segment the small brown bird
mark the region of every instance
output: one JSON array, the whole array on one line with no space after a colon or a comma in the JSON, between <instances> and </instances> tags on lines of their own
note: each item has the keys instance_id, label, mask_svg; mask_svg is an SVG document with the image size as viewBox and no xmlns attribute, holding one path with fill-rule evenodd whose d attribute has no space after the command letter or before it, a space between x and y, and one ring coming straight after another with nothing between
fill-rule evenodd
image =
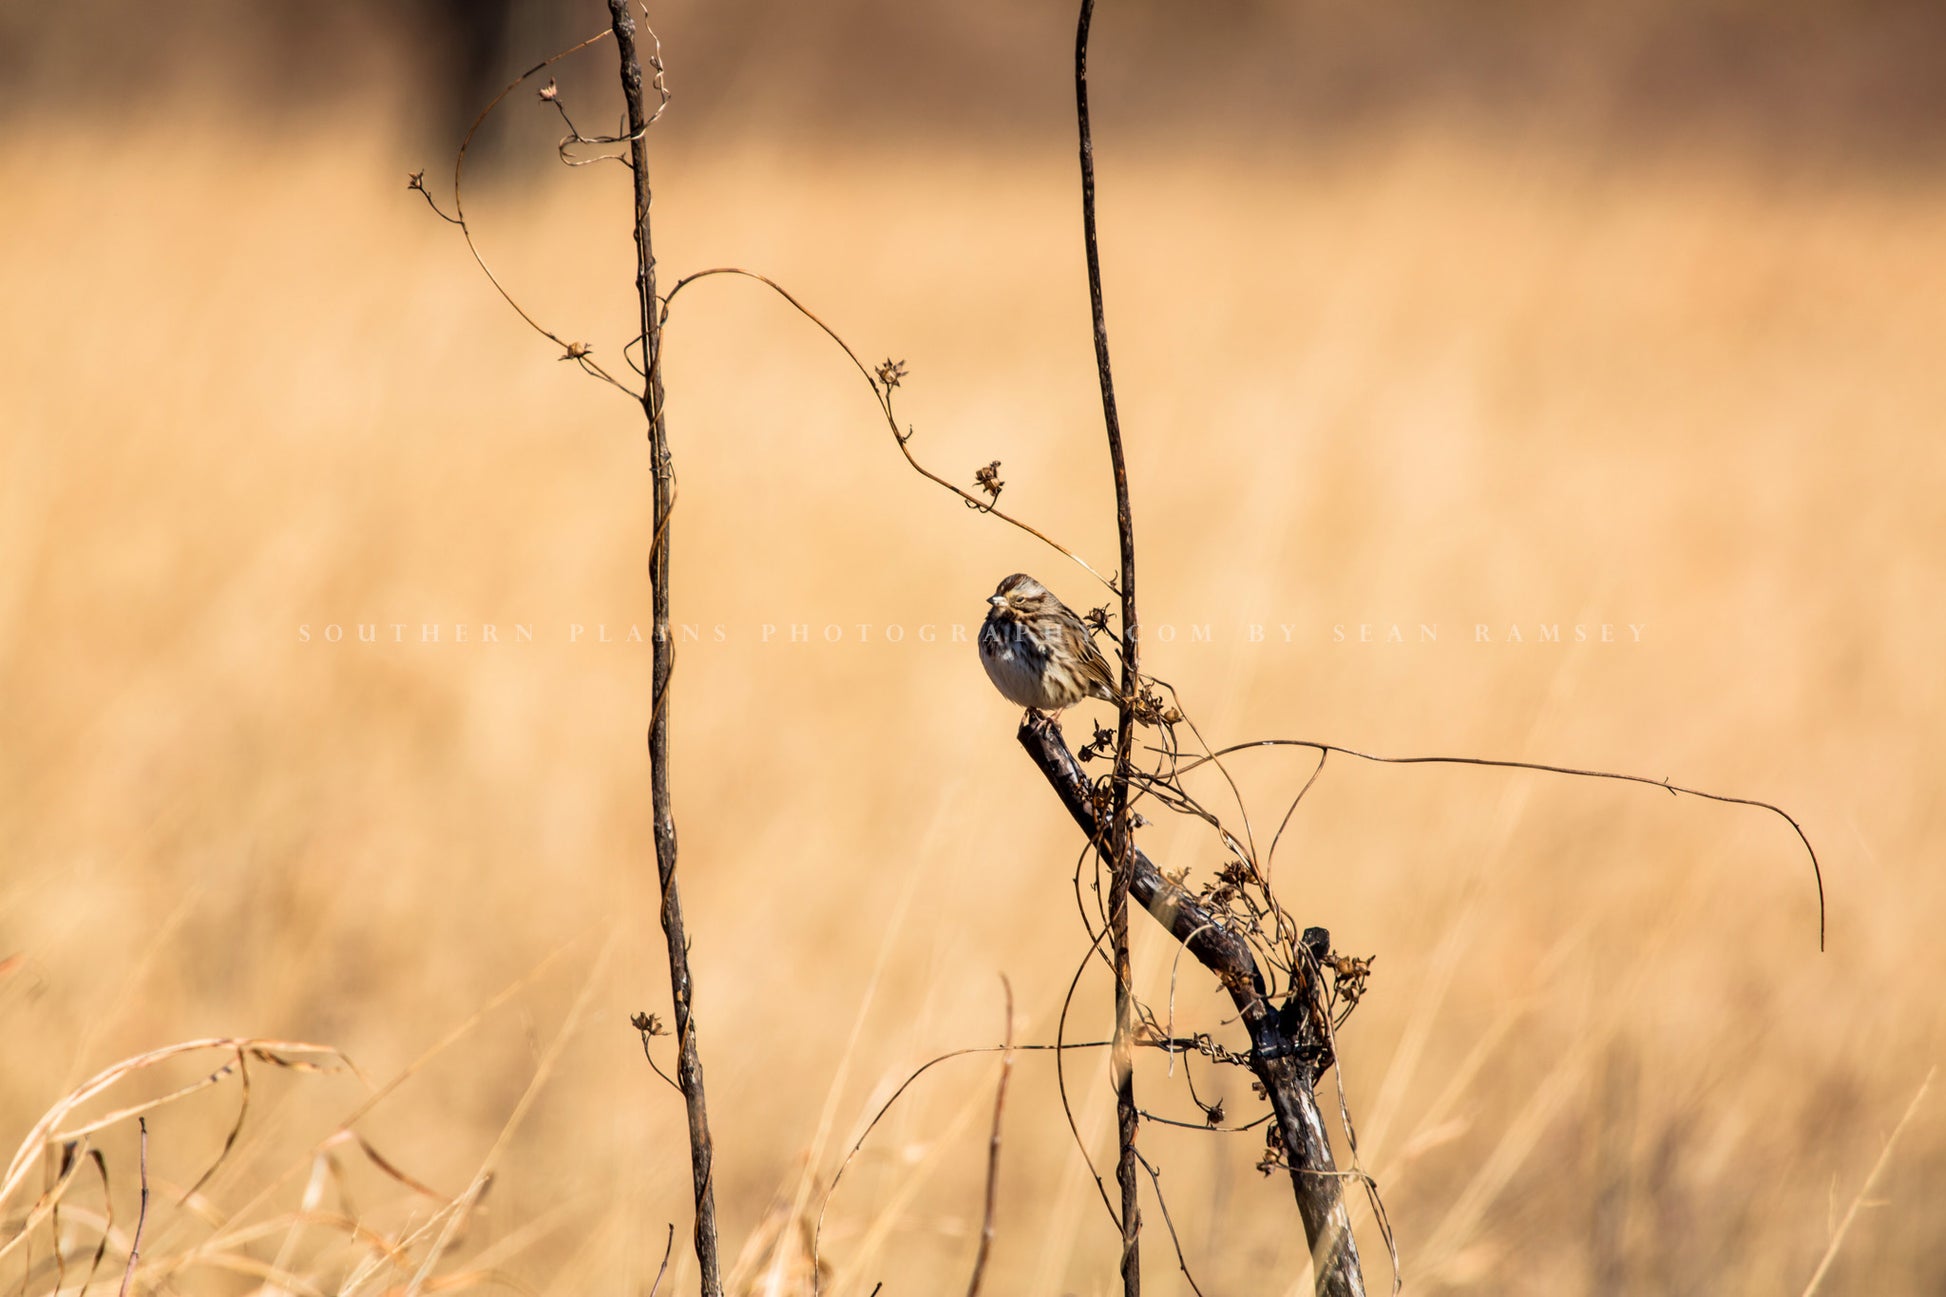
<instances>
[{"instance_id":1,"label":"small brown bird","mask_svg":"<svg viewBox=\"0 0 1946 1297\"><path fill-rule=\"evenodd\" d=\"M980 657L990 679L1005 698L1025 708L1056 713L1088 697L1115 703L1120 697L1110 665L1093 643L1086 623L1034 578L1018 573L1004 578L988 601L990 608L978 637Z\"/></svg>"}]
</instances>

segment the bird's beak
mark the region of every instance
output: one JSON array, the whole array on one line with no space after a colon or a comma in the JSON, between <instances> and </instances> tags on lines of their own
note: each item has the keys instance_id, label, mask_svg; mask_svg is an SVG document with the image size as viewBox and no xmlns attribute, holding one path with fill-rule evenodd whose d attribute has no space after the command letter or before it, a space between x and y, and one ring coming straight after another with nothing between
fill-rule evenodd
<instances>
[{"instance_id":1,"label":"bird's beak","mask_svg":"<svg viewBox=\"0 0 1946 1297\"><path fill-rule=\"evenodd\" d=\"M991 607L998 609L1006 606L1007 601L1005 597L999 594L995 594L989 598L988 602Z\"/></svg>"}]
</instances>

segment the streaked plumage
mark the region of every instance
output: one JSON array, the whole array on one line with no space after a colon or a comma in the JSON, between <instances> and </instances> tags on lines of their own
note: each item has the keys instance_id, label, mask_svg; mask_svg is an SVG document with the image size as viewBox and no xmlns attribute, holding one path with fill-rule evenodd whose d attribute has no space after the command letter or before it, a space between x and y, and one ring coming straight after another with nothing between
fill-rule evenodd
<instances>
[{"instance_id":1,"label":"streaked plumage","mask_svg":"<svg viewBox=\"0 0 1946 1297\"><path fill-rule=\"evenodd\" d=\"M988 601L990 608L978 638L980 657L990 679L1002 695L1018 706L1055 713L1088 697L1113 702L1120 698L1110 665L1093 644L1087 625L1039 582L1018 572L1004 579Z\"/></svg>"}]
</instances>

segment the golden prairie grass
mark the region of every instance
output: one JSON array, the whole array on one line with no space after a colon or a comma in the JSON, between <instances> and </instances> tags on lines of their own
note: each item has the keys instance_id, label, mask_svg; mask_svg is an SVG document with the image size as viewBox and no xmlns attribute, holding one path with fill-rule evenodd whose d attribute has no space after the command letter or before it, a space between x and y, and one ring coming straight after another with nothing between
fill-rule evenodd
<instances>
[{"instance_id":1,"label":"golden prairie grass","mask_svg":"<svg viewBox=\"0 0 1946 1297\"><path fill-rule=\"evenodd\" d=\"M1692 158L1589 159L1426 132L1335 155L1240 163L1104 149L1104 254L1156 671L1175 682L1213 741L1296 734L1392 753L1460 753L1601 765L1784 802L1824 851L1832 949L1818 957L1808 869L1785 826L1760 813L1538 775L1330 764L1280 848L1277 879L1292 913L1378 961L1372 993L1340 1038L1347 1088L1415 1290L1799 1292L1940 1051L1940 817L1925 794L1942 755L1941 599L1946 197L1937 182L1847 172L1775 177ZM451 1197L495 1167L465 1245L539 1292L647 1290L673 1220L681 1292L687 1175L680 1106L646 1068L628 1014L664 1006L644 773L647 484L639 414L524 334L400 179L418 165L377 125L314 132L277 154L220 129L155 124L128 135L7 143L0 467L0 968L0 1126L7 1149L86 1075L172 1040L255 1035L330 1043L375 1079L411 1072L358 1126L395 1166ZM1012 742L1014 720L955 637L999 575L1025 567L1077 605L1100 601L1086 575L913 477L830 344L755 287L725 283L684 294L667 339L678 503L676 793L727 1249L795 1229L772 1208L823 1177L891 1086L936 1052L997 1040L1000 971L1019 991L1022 1040L1044 1040L1080 951L1068 877L1080 843ZM868 355L904 357L915 453L955 479L999 458L1009 505L1101 564L1113 553L1069 156L1054 144L989 155L676 151L660 163L657 242L666 272L734 261L777 276ZM839 1293L955 1287L973 1257L995 1060L942 1064L895 1108L830 1206L823 1243ZM612 359L629 326L627 210L617 172L482 189L470 207L495 264L538 315ZM1013 1077L990 1292L1105 1292L1115 1241L1061 1118L1047 1055L1021 1055ZM1260 1140L1148 1127L1143 1134L1205 1293L1284 1292L1304 1256L1286 1188L1255 1173ZM1932 1204L1946 1185L1946 1123L1922 1104L1855 1217L1820 1292L1933 1291L1943 1280ZM362 1100L351 1077L260 1076L239 1150L202 1192L234 1209ZM236 1110L220 1087L153 1116L151 1163L184 1184L219 1150ZM1311 766L1275 753L1239 765L1254 824L1273 821ZM1100 1063L1071 1058L1068 1078L1097 1157L1112 1139ZM1164 823L1147 840L1164 865L1213 866L1204 837ZM1162 1059L1144 1061L1139 1091L1158 1112L1194 1117ZM1222 998L1183 969L1178 1019L1220 1030ZM1144 994L1167 999L1173 950L1137 926ZM414 1060L547 959L554 961L438 1054ZM1198 1072L1201 1091L1254 1116L1238 1077ZM133 1189L130 1132L108 1131L118 1195ZM369 1204L397 1187L367 1167L344 1191ZM1161 1234L1149 1239L1152 1286L1178 1282ZM1079 1000L1077 1025L1106 1020L1099 985Z\"/></svg>"}]
</instances>

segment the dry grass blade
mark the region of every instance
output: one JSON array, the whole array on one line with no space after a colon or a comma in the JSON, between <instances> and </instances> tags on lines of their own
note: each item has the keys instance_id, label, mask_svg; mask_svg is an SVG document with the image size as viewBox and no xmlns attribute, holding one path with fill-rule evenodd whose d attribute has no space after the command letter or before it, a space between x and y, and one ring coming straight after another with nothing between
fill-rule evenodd
<instances>
[{"instance_id":1,"label":"dry grass blade","mask_svg":"<svg viewBox=\"0 0 1946 1297\"><path fill-rule=\"evenodd\" d=\"M913 1071L881 1105L866 1124L838 1166L820 1212L819 1224L820 1232L824 1214L839 1184L874 1129L911 1085L933 1067L952 1059L973 1054L994 1052L994 1047L971 1047L944 1054L929 1060Z\"/></svg>"},{"instance_id":2,"label":"dry grass blade","mask_svg":"<svg viewBox=\"0 0 1946 1297\"><path fill-rule=\"evenodd\" d=\"M32 1237L33 1232L43 1220L50 1219L79 1172L82 1159L74 1158L69 1160L61 1175L39 1196L13 1237L0 1244L0 1260Z\"/></svg>"},{"instance_id":3,"label":"dry grass blade","mask_svg":"<svg viewBox=\"0 0 1946 1297\"><path fill-rule=\"evenodd\" d=\"M197 1250L187 1255L186 1262L204 1260L227 1251L231 1252L262 1239L307 1228L321 1229L346 1236L402 1270L410 1265L412 1258L375 1229L347 1213L317 1210L308 1207L269 1218L256 1224L231 1231L224 1236L222 1248ZM282 1262L273 1263L273 1268L282 1271L285 1267Z\"/></svg>"},{"instance_id":4,"label":"dry grass blade","mask_svg":"<svg viewBox=\"0 0 1946 1297\"><path fill-rule=\"evenodd\" d=\"M114 1231L114 1212L106 1160L98 1150L90 1149L87 1154L96 1167L102 1188L103 1206L97 1245L80 1290L84 1296L105 1258L108 1249L110 1237Z\"/></svg>"},{"instance_id":5,"label":"dry grass blade","mask_svg":"<svg viewBox=\"0 0 1946 1297\"><path fill-rule=\"evenodd\" d=\"M437 1266L475 1202L484 1194L498 1160L553 1074L563 1052L581 1022L606 971L616 943L612 936L595 960L561 1026L540 1059L527 1086L480 1165L470 1185L452 1203L445 1215L445 1224L410 1281L403 1289L402 1297L414 1297L425 1290Z\"/></svg>"},{"instance_id":6,"label":"dry grass blade","mask_svg":"<svg viewBox=\"0 0 1946 1297\"><path fill-rule=\"evenodd\" d=\"M1608 1041L1624 1028L1642 998L1642 989L1665 956L1676 928L1666 915L1662 923L1644 935L1628 971L1610 985L1599 1013L1554 1060L1502 1131L1493 1149L1475 1165L1463 1186L1447 1202L1441 1218L1413 1253L1420 1274L1435 1275L1463 1251L1517 1171L1532 1158L1546 1129L1576 1092L1577 1079L1585 1076Z\"/></svg>"},{"instance_id":7,"label":"dry grass blade","mask_svg":"<svg viewBox=\"0 0 1946 1297\"><path fill-rule=\"evenodd\" d=\"M996 1230L999 1167L1002 1144L1001 1129L1009 1080L1013 1064L1014 1004L1011 983L1003 974L1001 979L1006 999L1005 1034L1000 1075L997 1083L992 1127L990 1137L982 1222L978 1247L968 1287L968 1297L978 1297Z\"/></svg>"},{"instance_id":8,"label":"dry grass blade","mask_svg":"<svg viewBox=\"0 0 1946 1297\"><path fill-rule=\"evenodd\" d=\"M1920 1108L1930 1088L1936 1069L1931 1069L1927 1074L1898 1122L1887 1137L1878 1157L1833 1234L1825 1252L1802 1292L1801 1297L1812 1297L1828 1274L1848 1233L1869 1195L1888 1165L1893 1151L1899 1139Z\"/></svg>"},{"instance_id":9,"label":"dry grass blade","mask_svg":"<svg viewBox=\"0 0 1946 1297\"><path fill-rule=\"evenodd\" d=\"M922 877L916 870L909 874L888 922L849 1032L844 1050L819 1115L808 1155L804 1159L792 1209L794 1217L805 1215L818 1188L818 1168L825 1158L835 1125L839 1102L857 1055L858 1046L899 937L907 929L906 918ZM829 1190L821 1199L811 1235L812 1266L816 1290L822 1223L829 1200ZM946 823L944 807L932 819L919 844L918 853L923 858L934 846Z\"/></svg>"},{"instance_id":10,"label":"dry grass blade","mask_svg":"<svg viewBox=\"0 0 1946 1297\"><path fill-rule=\"evenodd\" d=\"M813 1233L813 1260L818 1261L821 1255L819 1249L824 1220L838 1185L874 1130L911 1086L933 1067L950 1060L971 1055L1004 1052L1050 1051L1059 1056L1064 1050L1108 1048L1113 1041L1103 1041L970 1047L952 1051L929 1060L910 1073L874 1113L842 1159L822 1202ZM1077 1129L1074 1136L1079 1143L1080 1137Z\"/></svg>"},{"instance_id":11,"label":"dry grass blade","mask_svg":"<svg viewBox=\"0 0 1946 1297\"><path fill-rule=\"evenodd\" d=\"M314 1165L315 1158L346 1138L354 1126L437 1058L486 1020L491 1014L534 985L587 940L586 932L558 945L521 976L508 983L372 1092L336 1123L336 1127L282 1173L267 1180L246 1202L226 1213L229 1220L245 1219L264 1204L277 1186ZM440 1202L449 1201L449 1197L404 1174L387 1160L374 1158L374 1165L400 1183ZM352 1135L369 1158L377 1153L359 1136Z\"/></svg>"},{"instance_id":12,"label":"dry grass blade","mask_svg":"<svg viewBox=\"0 0 1946 1297\"><path fill-rule=\"evenodd\" d=\"M484 1286L494 1286L505 1287L524 1294L537 1294L538 1290L510 1274L503 1271L475 1267L467 1270L437 1277L426 1284L424 1291L431 1293L458 1291Z\"/></svg>"},{"instance_id":13,"label":"dry grass blade","mask_svg":"<svg viewBox=\"0 0 1946 1297\"><path fill-rule=\"evenodd\" d=\"M327 1073L343 1069L365 1080L348 1058L334 1048L302 1043L212 1039L175 1044L117 1065L108 1071L118 1073L112 1079L198 1049L229 1048L237 1055L236 1061L161 1097L131 1105L49 1136L50 1142L77 1138L156 1110L223 1081L247 1054L291 1070ZM322 1065L285 1057L284 1053L309 1052L334 1059L337 1066ZM86 1100L85 1096L67 1104L70 1110Z\"/></svg>"},{"instance_id":14,"label":"dry grass blade","mask_svg":"<svg viewBox=\"0 0 1946 1297\"><path fill-rule=\"evenodd\" d=\"M944 1160L944 1153L977 1119L985 1105L978 1096L971 1096L954 1113L950 1119L933 1127L924 1152L902 1183L878 1209L870 1225L858 1239L853 1252L836 1271L831 1286L834 1291L843 1292L869 1266L886 1239L905 1218L906 1210ZM823 1291L821 1274L814 1282L813 1293Z\"/></svg>"},{"instance_id":15,"label":"dry grass blade","mask_svg":"<svg viewBox=\"0 0 1946 1297\"><path fill-rule=\"evenodd\" d=\"M193 1256L192 1265L257 1279L270 1286L306 1297L327 1297L327 1290L306 1276L282 1269L246 1254L227 1251L202 1251Z\"/></svg>"},{"instance_id":16,"label":"dry grass blade","mask_svg":"<svg viewBox=\"0 0 1946 1297\"><path fill-rule=\"evenodd\" d=\"M125 1059L101 1071L58 1101L33 1127L18 1148L0 1185L0 1205L13 1196L45 1146L81 1137L133 1117L139 1117L219 1082L230 1072L232 1064L160 1098L129 1106L56 1134L73 1112L130 1076L182 1056L210 1050L237 1051L262 1049L280 1056L309 1054L334 1060L343 1069L364 1080L350 1060L335 1048L310 1043L239 1038L205 1038L169 1045Z\"/></svg>"},{"instance_id":17,"label":"dry grass blade","mask_svg":"<svg viewBox=\"0 0 1946 1297\"><path fill-rule=\"evenodd\" d=\"M237 1114L216 1157L208 1168L179 1196L178 1207L186 1202L200 1191L218 1171L235 1147L242 1132L249 1108L250 1096L250 1080L247 1059L252 1056L259 1056L256 1051L239 1050L236 1057L240 1094Z\"/></svg>"},{"instance_id":18,"label":"dry grass blade","mask_svg":"<svg viewBox=\"0 0 1946 1297\"><path fill-rule=\"evenodd\" d=\"M446 1200L448 1196L406 1173L394 1163L385 1157L360 1133L353 1131L344 1131L344 1136L350 1139L371 1164L394 1181L422 1196L437 1200Z\"/></svg>"}]
</instances>

